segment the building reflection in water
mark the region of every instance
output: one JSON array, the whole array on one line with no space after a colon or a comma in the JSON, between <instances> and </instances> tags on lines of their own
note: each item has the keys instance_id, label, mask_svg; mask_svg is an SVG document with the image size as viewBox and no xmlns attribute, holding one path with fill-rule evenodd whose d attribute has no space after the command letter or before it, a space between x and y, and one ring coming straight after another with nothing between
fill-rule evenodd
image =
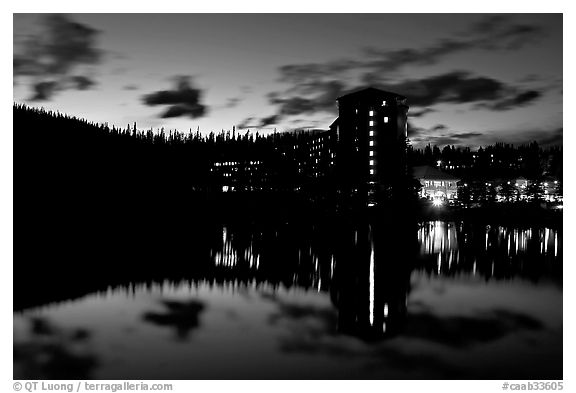
<instances>
[{"instance_id":1,"label":"building reflection in water","mask_svg":"<svg viewBox=\"0 0 576 393\"><path fill-rule=\"evenodd\" d=\"M410 273L412 269L414 244L410 240L415 240L414 231L382 225L365 225L355 230L355 242L341 238L336 253L336 271L330 290L331 299L338 312L338 323L337 330L342 333L351 334L369 340L390 336L400 331L406 317L408 292L410 287Z\"/></svg>"},{"instance_id":2,"label":"building reflection in water","mask_svg":"<svg viewBox=\"0 0 576 393\"><path fill-rule=\"evenodd\" d=\"M537 280L544 276L561 281L561 265L562 242L558 230L547 228L514 228L483 226L453 222L434 221L412 226L373 224L347 224L337 223L302 226L287 224L278 226L253 228L225 226L215 231L210 248L213 271L208 273L218 280L231 280L240 285L277 288L281 286L288 288L295 287L327 292L338 313L336 330L341 333L354 335L368 340L390 336L400 331L406 316L411 273L415 270L442 276L466 276L484 280L520 277Z\"/></svg>"}]
</instances>

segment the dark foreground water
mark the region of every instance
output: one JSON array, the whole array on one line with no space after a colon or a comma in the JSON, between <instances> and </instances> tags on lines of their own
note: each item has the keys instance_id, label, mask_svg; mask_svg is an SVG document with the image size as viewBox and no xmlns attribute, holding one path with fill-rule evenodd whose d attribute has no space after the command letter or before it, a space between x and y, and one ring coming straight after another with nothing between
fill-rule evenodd
<instances>
[{"instance_id":1,"label":"dark foreground water","mask_svg":"<svg viewBox=\"0 0 576 393\"><path fill-rule=\"evenodd\" d=\"M349 379L562 379L562 231L546 228L490 227L438 221L401 229L395 223L352 225L342 228L284 225L274 226L240 225L213 227L206 243L194 246L181 278L147 280L117 285L79 297L26 308L14 313L14 378L191 379Z\"/></svg>"}]
</instances>

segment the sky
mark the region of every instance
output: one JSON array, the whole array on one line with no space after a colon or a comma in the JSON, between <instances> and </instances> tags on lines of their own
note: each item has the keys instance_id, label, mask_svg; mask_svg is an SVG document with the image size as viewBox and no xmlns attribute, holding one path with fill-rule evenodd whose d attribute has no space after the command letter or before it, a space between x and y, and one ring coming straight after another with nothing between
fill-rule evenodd
<instances>
[{"instance_id":1,"label":"sky","mask_svg":"<svg viewBox=\"0 0 576 393\"><path fill-rule=\"evenodd\" d=\"M562 117L562 35L563 19L561 14L118 14L14 14L14 101L56 110L98 122L106 122L122 127L135 122L140 129L160 128L207 133L233 129L263 133L301 129L327 129L337 115L336 98L351 91L370 86L398 93L409 98L409 139L417 148L430 144L476 147L499 142L520 144L536 140L543 145L562 145L563 122Z\"/></svg>"}]
</instances>

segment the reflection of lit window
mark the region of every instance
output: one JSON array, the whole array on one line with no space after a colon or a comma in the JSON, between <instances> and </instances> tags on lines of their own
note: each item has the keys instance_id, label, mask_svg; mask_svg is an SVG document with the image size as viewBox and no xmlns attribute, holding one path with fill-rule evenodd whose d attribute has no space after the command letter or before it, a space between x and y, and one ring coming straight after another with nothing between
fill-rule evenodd
<instances>
[{"instance_id":1,"label":"reflection of lit window","mask_svg":"<svg viewBox=\"0 0 576 393\"><path fill-rule=\"evenodd\" d=\"M372 150L369 151L369 156L374 156L374 151Z\"/></svg>"},{"instance_id":2,"label":"reflection of lit window","mask_svg":"<svg viewBox=\"0 0 576 393\"><path fill-rule=\"evenodd\" d=\"M370 140L372 141L369 141L369 146L374 146L374 141Z\"/></svg>"},{"instance_id":3,"label":"reflection of lit window","mask_svg":"<svg viewBox=\"0 0 576 393\"><path fill-rule=\"evenodd\" d=\"M369 136L374 136L375 134L376 133L372 130L370 131L369 132Z\"/></svg>"},{"instance_id":4,"label":"reflection of lit window","mask_svg":"<svg viewBox=\"0 0 576 393\"><path fill-rule=\"evenodd\" d=\"M388 117L384 117L384 123L388 123L389 119Z\"/></svg>"},{"instance_id":5,"label":"reflection of lit window","mask_svg":"<svg viewBox=\"0 0 576 393\"><path fill-rule=\"evenodd\" d=\"M370 166L374 166L375 162L374 160L370 160Z\"/></svg>"},{"instance_id":6,"label":"reflection of lit window","mask_svg":"<svg viewBox=\"0 0 576 393\"><path fill-rule=\"evenodd\" d=\"M375 125L374 124L374 121L370 121L369 124L371 126Z\"/></svg>"},{"instance_id":7,"label":"reflection of lit window","mask_svg":"<svg viewBox=\"0 0 576 393\"><path fill-rule=\"evenodd\" d=\"M386 106L386 101L382 101L382 106Z\"/></svg>"},{"instance_id":8,"label":"reflection of lit window","mask_svg":"<svg viewBox=\"0 0 576 393\"><path fill-rule=\"evenodd\" d=\"M369 111L369 116L373 116L374 115L374 111L370 110L372 111Z\"/></svg>"}]
</instances>

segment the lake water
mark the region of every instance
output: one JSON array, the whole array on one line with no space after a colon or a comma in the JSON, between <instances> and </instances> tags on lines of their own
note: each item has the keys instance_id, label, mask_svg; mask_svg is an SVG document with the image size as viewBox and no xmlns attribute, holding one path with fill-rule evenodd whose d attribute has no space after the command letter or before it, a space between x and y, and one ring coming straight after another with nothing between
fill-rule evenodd
<instances>
[{"instance_id":1,"label":"lake water","mask_svg":"<svg viewBox=\"0 0 576 393\"><path fill-rule=\"evenodd\" d=\"M14 379L338 379L562 379L562 232L556 229L472 225L460 222L432 221L401 229L394 222L377 225L361 224L331 227L286 224L273 226L232 225L212 227L209 242L195 246L182 277L126 283L67 300L40 305L14 312Z\"/></svg>"}]
</instances>

